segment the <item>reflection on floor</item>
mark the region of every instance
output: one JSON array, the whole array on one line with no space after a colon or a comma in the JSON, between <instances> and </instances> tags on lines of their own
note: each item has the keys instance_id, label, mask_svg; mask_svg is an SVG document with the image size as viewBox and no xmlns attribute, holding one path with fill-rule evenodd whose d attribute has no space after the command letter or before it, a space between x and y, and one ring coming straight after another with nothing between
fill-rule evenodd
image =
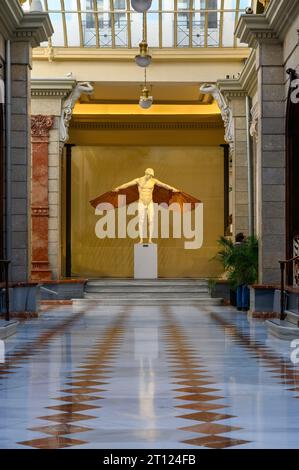
<instances>
[{"instance_id":1,"label":"reflection on floor","mask_svg":"<svg viewBox=\"0 0 299 470\"><path fill-rule=\"evenodd\" d=\"M109 448L293 448L299 448L298 430L299 408L299 367L290 362L291 343L268 337L263 321L248 321L246 314L226 307L200 307L195 304L186 306L165 305L161 306L103 306L78 312L67 306L46 313L21 325L16 336L6 341L6 355L0 366L0 413L1 425L0 448Z\"/></svg>"}]
</instances>

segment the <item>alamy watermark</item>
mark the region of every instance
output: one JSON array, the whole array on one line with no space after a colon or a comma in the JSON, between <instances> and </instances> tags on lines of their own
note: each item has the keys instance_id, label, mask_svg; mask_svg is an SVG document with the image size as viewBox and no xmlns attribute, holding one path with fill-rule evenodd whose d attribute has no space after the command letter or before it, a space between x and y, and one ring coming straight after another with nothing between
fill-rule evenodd
<instances>
[{"instance_id":1,"label":"alamy watermark","mask_svg":"<svg viewBox=\"0 0 299 470\"><path fill-rule=\"evenodd\" d=\"M293 90L291 93L290 98L292 103L297 104L299 103L299 78L295 78L297 79L292 80L290 85Z\"/></svg>"},{"instance_id":2,"label":"alamy watermark","mask_svg":"<svg viewBox=\"0 0 299 470\"><path fill-rule=\"evenodd\" d=\"M95 214L101 218L96 222L95 231L96 236L100 239L110 238L111 239L118 238L122 239L128 237L132 239L136 239L142 235L142 238L146 237L149 229L150 238L159 238L166 239L170 238L179 239L185 239L184 244L184 249L198 249L202 247L203 243L203 203L173 203L169 205L165 203L158 204L154 202L146 211L146 215L140 211L140 206L137 201L126 206L126 196L118 195L118 209L117 213L114 206L109 203L101 203L96 207Z\"/></svg>"},{"instance_id":3,"label":"alamy watermark","mask_svg":"<svg viewBox=\"0 0 299 470\"><path fill-rule=\"evenodd\" d=\"M5 363L5 344L3 340L0 340L0 364L3 363Z\"/></svg>"},{"instance_id":4,"label":"alamy watermark","mask_svg":"<svg viewBox=\"0 0 299 470\"><path fill-rule=\"evenodd\" d=\"M299 362L299 339L295 339L290 343L290 347L294 350L291 353L290 358L293 364L298 364Z\"/></svg>"}]
</instances>

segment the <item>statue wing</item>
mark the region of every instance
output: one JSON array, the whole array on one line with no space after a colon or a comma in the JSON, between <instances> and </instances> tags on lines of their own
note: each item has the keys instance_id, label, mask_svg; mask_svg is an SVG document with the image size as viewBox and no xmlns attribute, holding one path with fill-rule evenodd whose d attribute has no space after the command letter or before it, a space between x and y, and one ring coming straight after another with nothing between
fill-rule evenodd
<instances>
[{"instance_id":1,"label":"statue wing","mask_svg":"<svg viewBox=\"0 0 299 470\"><path fill-rule=\"evenodd\" d=\"M169 205L176 202L182 211L187 210L184 206L185 202L191 204L190 208L192 211L195 207L195 204L201 202L200 200L182 191L178 192L174 192L171 190L166 189L157 185L155 185L153 193L153 201L158 204L165 203ZM126 204L128 205L134 202L139 200L139 195L138 188L137 184L128 188L117 191L119 192L109 191L90 201L90 204L95 208L101 203L107 203L111 204L115 208L119 208L119 203L118 196L122 195L126 196Z\"/></svg>"},{"instance_id":2,"label":"statue wing","mask_svg":"<svg viewBox=\"0 0 299 470\"><path fill-rule=\"evenodd\" d=\"M177 192L160 187L156 185L153 192L153 201L158 204L165 203L168 205L175 203L179 206L181 211L186 211L186 209L183 205L187 203L191 205L189 209L193 210L196 204L201 202L200 200L186 193L181 191Z\"/></svg>"},{"instance_id":3,"label":"statue wing","mask_svg":"<svg viewBox=\"0 0 299 470\"><path fill-rule=\"evenodd\" d=\"M126 205L128 205L138 200L139 198L138 186L136 185L130 187L125 189L119 190L118 192L110 191L107 192L90 201L90 204L95 208L101 203L107 203L111 204L114 208L118 208L119 207L119 203L118 196L122 195L126 196Z\"/></svg>"},{"instance_id":4,"label":"statue wing","mask_svg":"<svg viewBox=\"0 0 299 470\"><path fill-rule=\"evenodd\" d=\"M165 203L169 205L172 195L172 191L170 190L157 185L154 186L153 195L153 202L158 204Z\"/></svg>"},{"instance_id":5,"label":"statue wing","mask_svg":"<svg viewBox=\"0 0 299 470\"><path fill-rule=\"evenodd\" d=\"M181 211L195 210L196 204L200 203L202 202L198 199L184 192L180 191L181 192L172 192L172 197L170 203L170 204L175 203L177 203L180 207ZM190 206L187 206L188 208L185 207L184 204L190 204Z\"/></svg>"}]
</instances>

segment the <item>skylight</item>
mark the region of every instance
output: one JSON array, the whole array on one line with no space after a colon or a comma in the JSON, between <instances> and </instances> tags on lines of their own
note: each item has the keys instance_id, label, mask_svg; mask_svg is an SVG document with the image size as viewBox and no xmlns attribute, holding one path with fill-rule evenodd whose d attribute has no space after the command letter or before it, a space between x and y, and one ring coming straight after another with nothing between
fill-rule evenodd
<instances>
[{"instance_id":1,"label":"skylight","mask_svg":"<svg viewBox=\"0 0 299 470\"><path fill-rule=\"evenodd\" d=\"M234 37L234 31L240 15L245 13L245 8L251 5L251 0L153 0L151 8L147 13L147 19L146 23L149 48L199 48L208 47L219 48L244 46ZM49 43L54 47L114 48L132 48L137 47L142 37L142 14L135 12L132 8L129 0L42 0L44 10L49 12L55 32ZM27 0L23 6L26 11L30 8L30 1Z\"/></svg>"}]
</instances>

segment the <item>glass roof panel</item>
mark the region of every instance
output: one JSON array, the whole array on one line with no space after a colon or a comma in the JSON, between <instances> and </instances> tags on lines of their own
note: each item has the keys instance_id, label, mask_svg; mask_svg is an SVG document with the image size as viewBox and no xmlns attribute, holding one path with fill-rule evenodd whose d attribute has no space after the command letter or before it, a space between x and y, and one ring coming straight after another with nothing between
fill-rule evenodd
<instances>
[{"instance_id":1,"label":"glass roof panel","mask_svg":"<svg viewBox=\"0 0 299 470\"><path fill-rule=\"evenodd\" d=\"M151 7L146 15L146 28L149 47L162 48L190 48L211 47L215 48L226 47L244 47L234 36L235 28L240 15L245 12L245 8L252 5L252 0L153 0ZM55 32L49 42L54 47L118 48L126 48L137 47L142 38L143 32L143 15L134 11L131 6L130 0L42 0L44 9L49 12ZM27 0L23 6L25 10L29 10L31 0Z\"/></svg>"}]
</instances>

